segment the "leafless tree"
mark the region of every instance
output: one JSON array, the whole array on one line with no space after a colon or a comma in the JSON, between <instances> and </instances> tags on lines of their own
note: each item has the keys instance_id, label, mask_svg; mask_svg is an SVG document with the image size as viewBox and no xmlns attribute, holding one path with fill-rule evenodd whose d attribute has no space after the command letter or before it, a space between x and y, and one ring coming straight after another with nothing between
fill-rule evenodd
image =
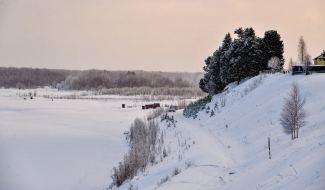
<instances>
[{"instance_id":1,"label":"leafless tree","mask_svg":"<svg viewBox=\"0 0 325 190\"><path fill-rule=\"evenodd\" d=\"M272 57L268 62L268 67L273 69L274 70L278 70L280 67L281 62L279 58L277 57Z\"/></svg>"},{"instance_id":2,"label":"leafless tree","mask_svg":"<svg viewBox=\"0 0 325 190\"><path fill-rule=\"evenodd\" d=\"M305 106L306 101L305 97L302 96L298 85L295 81L291 85L291 87L287 98L284 99L284 106L282 110L282 112L280 116L280 122L283 128L284 133L292 135L292 139L298 138L299 130L299 129L307 124L307 120L306 119L308 115L308 113L306 109L304 109L304 104Z\"/></svg>"},{"instance_id":3,"label":"leafless tree","mask_svg":"<svg viewBox=\"0 0 325 190\"><path fill-rule=\"evenodd\" d=\"M312 59L311 55L307 53L304 58L303 64L305 68L306 74L308 73L309 69L309 67L312 63Z\"/></svg>"},{"instance_id":4,"label":"leafless tree","mask_svg":"<svg viewBox=\"0 0 325 190\"><path fill-rule=\"evenodd\" d=\"M297 48L298 56L298 60L299 60L301 64L303 64L305 56L307 55L307 47L303 37L302 35L299 40Z\"/></svg>"},{"instance_id":5,"label":"leafless tree","mask_svg":"<svg viewBox=\"0 0 325 190\"><path fill-rule=\"evenodd\" d=\"M290 58L289 63L289 68L287 69L292 70L293 61L292 58Z\"/></svg>"}]
</instances>

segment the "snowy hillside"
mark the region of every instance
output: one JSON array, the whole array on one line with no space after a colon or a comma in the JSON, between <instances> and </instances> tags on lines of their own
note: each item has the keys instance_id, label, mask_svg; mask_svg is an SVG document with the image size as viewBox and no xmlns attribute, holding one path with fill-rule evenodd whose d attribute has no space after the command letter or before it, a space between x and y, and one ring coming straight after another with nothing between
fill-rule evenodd
<instances>
[{"instance_id":1,"label":"snowy hillside","mask_svg":"<svg viewBox=\"0 0 325 190\"><path fill-rule=\"evenodd\" d=\"M183 171L156 189L261 189L325 189L325 101L324 97L325 91L325 74L315 74L308 76L303 75L293 76L289 74L275 74L264 77L258 76L249 80L238 86L231 86L226 95L226 105L221 108L219 95L215 96L207 107L213 108L216 102L219 101L219 111L212 117L203 110L198 115L197 119L185 119L179 111L174 116L178 122L176 128L168 128L168 141L172 149L168 159L150 168L144 176L140 174L137 180L132 181L134 187L141 189L155 189L159 181L167 175L171 176L175 167ZM297 81L301 88L302 93L307 99L306 108L309 112L308 125L301 129L299 138L291 141L291 136L284 134L278 120L283 104L283 100L286 96L292 81ZM186 142L192 146L187 149L178 145L177 141ZM271 153L272 159L269 159L268 144L268 136L271 140ZM185 162L194 162L193 166L185 170ZM131 185L127 183L119 189L127 189ZM182 137L176 135L178 131L182 132ZM181 154L182 160L178 159Z\"/></svg>"},{"instance_id":2,"label":"snowy hillside","mask_svg":"<svg viewBox=\"0 0 325 190\"><path fill-rule=\"evenodd\" d=\"M216 95L206 107L210 107L209 114L204 110L198 113L197 119L183 117L182 110L167 114L177 120L176 127L170 126L164 121L159 123L160 129L165 136L164 145L168 155L163 158L157 158L154 164L149 164L145 172L140 172L130 181L126 182L117 189L128 189L131 185L140 190L162 189L160 190L183 189L208 190L223 189L325 189L325 183L325 74L302 75L276 74L255 77L239 85L229 85L228 91L221 95ZM25 100L15 95L18 90L0 89L0 189L13 190L62 189L99 190L106 189L112 181L110 177L111 171L123 158L128 149L123 132L127 130L136 117L142 118L150 112L139 107L120 109L122 102L128 105L139 104L129 100L104 101L94 100L52 100L39 97L33 100ZM300 85L302 94L307 98L306 108L309 113L308 124L300 130L299 139L291 140L291 135L285 135L278 121L285 98L293 80ZM269 159L268 144L268 136L271 140L271 159ZM214 116L209 117L217 101L218 105ZM181 170L179 174L172 175L176 168ZM225 100L225 106L221 106L221 99ZM167 179L165 183L157 184L163 179Z\"/></svg>"}]
</instances>

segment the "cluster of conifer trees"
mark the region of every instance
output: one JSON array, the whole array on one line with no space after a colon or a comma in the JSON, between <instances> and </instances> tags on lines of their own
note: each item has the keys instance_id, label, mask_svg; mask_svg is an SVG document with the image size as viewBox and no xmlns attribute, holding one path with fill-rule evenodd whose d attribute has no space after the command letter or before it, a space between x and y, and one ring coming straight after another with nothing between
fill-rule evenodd
<instances>
[{"instance_id":1,"label":"cluster of conifer trees","mask_svg":"<svg viewBox=\"0 0 325 190\"><path fill-rule=\"evenodd\" d=\"M222 44L214 53L205 60L206 65L202 68L205 72L204 77L200 80L199 85L202 90L212 96L213 95L222 92L226 86L230 83L237 81L238 85L242 79L255 76L259 74L259 71L268 69L268 61L273 57L279 58L280 62L279 66L281 70L284 64L283 51L284 53L283 42L279 34L274 30L266 31L263 38L257 37L253 28L239 28L234 31L238 38L232 39L230 33L226 34Z\"/></svg>"}]
</instances>

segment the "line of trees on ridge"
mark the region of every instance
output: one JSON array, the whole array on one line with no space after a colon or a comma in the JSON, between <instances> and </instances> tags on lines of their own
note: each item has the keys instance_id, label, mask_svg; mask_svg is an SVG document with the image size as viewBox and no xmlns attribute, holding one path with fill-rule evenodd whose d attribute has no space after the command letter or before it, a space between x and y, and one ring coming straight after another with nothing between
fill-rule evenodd
<instances>
[{"instance_id":1,"label":"line of trees on ridge","mask_svg":"<svg viewBox=\"0 0 325 190\"><path fill-rule=\"evenodd\" d=\"M205 72L204 76L199 83L199 87L205 92L212 96L223 91L226 86L230 83L237 81L238 85L242 79L258 75L260 71L270 69L268 63L271 58L275 57L279 60L276 69L282 69L284 64L283 54L284 50L283 42L278 32L274 30L266 31L263 38L257 37L253 28L237 28L234 33L238 36L233 40L229 32L225 37L221 46L210 56L205 61L205 65L203 69Z\"/></svg>"}]
</instances>

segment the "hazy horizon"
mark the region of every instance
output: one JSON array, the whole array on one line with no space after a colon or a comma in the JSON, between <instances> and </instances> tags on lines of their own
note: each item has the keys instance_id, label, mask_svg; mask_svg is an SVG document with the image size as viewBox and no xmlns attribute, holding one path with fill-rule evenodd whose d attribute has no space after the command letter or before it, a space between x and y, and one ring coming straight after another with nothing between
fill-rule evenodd
<instances>
[{"instance_id":1,"label":"hazy horizon","mask_svg":"<svg viewBox=\"0 0 325 190\"><path fill-rule=\"evenodd\" d=\"M240 27L253 27L258 37L263 37L266 30L277 30L284 43L284 56L287 63L291 57L297 61L297 46L300 35L304 37L309 53L313 58L319 55L325 48L323 44L325 37L324 11L325 1L319 0L305 1L301 0L295 1L258 1L254 0L242 1L213 1L209 0L199 1L190 0L170 1L135 1L79 0L15 0L0 0L0 66L4 66L81 70L94 69L117 70L133 70L179 72L203 72L204 60L214 52L222 43L223 37L229 32L234 39L234 30Z\"/></svg>"}]
</instances>

